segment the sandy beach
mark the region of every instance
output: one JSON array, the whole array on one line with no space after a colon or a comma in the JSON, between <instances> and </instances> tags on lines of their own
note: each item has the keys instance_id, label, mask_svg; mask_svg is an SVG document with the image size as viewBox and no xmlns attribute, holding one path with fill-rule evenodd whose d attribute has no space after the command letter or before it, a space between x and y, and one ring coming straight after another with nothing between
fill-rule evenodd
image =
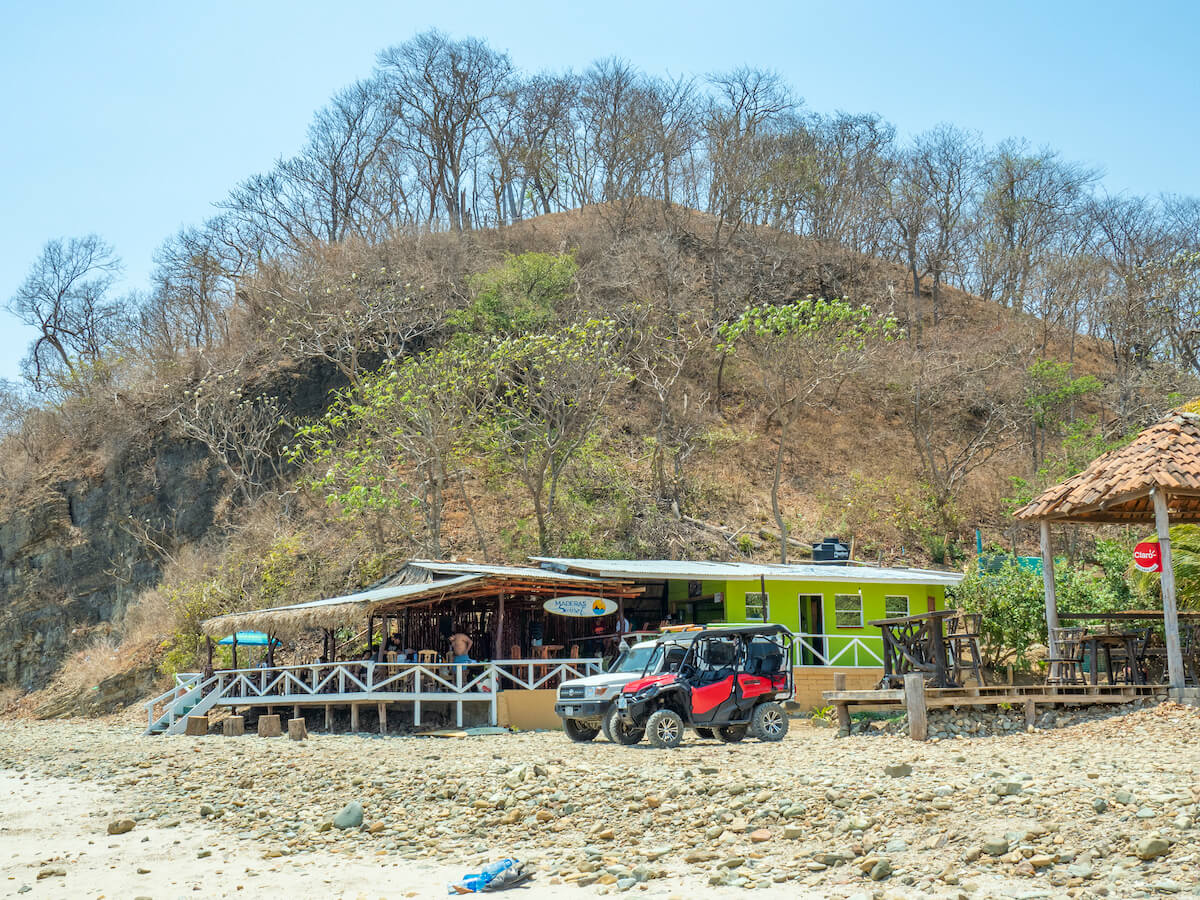
<instances>
[{"instance_id":1,"label":"sandy beach","mask_svg":"<svg viewBox=\"0 0 1200 900\"><path fill-rule=\"evenodd\" d=\"M512 855L529 862L536 878L504 896L539 898L612 894L674 898L743 896L748 889L796 898L940 898L1131 897L1194 892L1199 876L1200 710L1165 704L1055 730L921 744L883 733L837 739L829 729L797 727L782 744L687 742L676 751L569 742L561 733L529 733L461 739L317 735L304 742L249 737L143 738L135 726L81 721L0 723L0 897L120 898L226 897L383 898L446 896L446 883L490 860ZM350 801L364 807L361 827L331 828L332 818ZM108 834L111 823L133 822L126 834Z\"/></svg>"}]
</instances>

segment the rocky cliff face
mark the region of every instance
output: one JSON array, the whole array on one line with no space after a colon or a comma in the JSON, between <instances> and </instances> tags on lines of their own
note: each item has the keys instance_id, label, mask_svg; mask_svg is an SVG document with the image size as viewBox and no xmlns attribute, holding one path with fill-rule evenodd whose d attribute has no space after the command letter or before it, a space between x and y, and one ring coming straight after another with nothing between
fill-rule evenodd
<instances>
[{"instance_id":1,"label":"rocky cliff face","mask_svg":"<svg viewBox=\"0 0 1200 900\"><path fill-rule=\"evenodd\" d=\"M227 491L218 466L201 443L180 439L162 429L144 434L139 445L118 455L103 473L45 480L15 508L0 507L0 682L31 690L44 686L67 654L88 644L96 635L112 629L136 595L160 581L162 558L150 541L180 546L201 539L213 525L215 510ZM313 361L297 369L275 370L257 380L257 391L277 397L284 416L307 417L323 411L330 391L344 386L344 378L327 362Z\"/></svg>"},{"instance_id":2,"label":"rocky cliff face","mask_svg":"<svg viewBox=\"0 0 1200 900\"><path fill-rule=\"evenodd\" d=\"M29 690L42 685L67 653L87 643L100 630L119 618L133 598L159 579L161 559L144 537L168 534L181 543L200 538L212 524L214 509L223 489L218 473L201 444L161 438L146 450L124 453L100 477L68 479L42 485L36 495L0 522L0 680Z\"/></svg>"}]
</instances>

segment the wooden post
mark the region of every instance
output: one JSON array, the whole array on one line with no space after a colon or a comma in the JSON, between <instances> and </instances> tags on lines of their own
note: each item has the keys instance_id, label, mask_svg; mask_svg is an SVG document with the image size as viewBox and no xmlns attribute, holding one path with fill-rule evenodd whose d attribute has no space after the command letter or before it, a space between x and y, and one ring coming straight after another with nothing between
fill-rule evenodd
<instances>
[{"instance_id":1,"label":"wooden post","mask_svg":"<svg viewBox=\"0 0 1200 900\"><path fill-rule=\"evenodd\" d=\"M1156 486L1151 492L1155 513L1155 520L1162 561L1161 588L1164 616L1164 628L1168 665L1168 680L1171 688L1180 689L1184 687L1185 681L1179 636L1176 600L1176 588L1172 558L1166 493Z\"/></svg>"},{"instance_id":2,"label":"wooden post","mask_svg":"<svg viewBox=\"0 0 1200 900\"><path fill-rule=\"evenodd\" d=\"M377 707L379 726L379 732L382 736L387 734L387 714L386 703L381 701L377 703Z\"/></svg>"},{"instance_id":3,"label":"wooden post","mask_svg":"<svg viewBox=\"0 0 1200 900\"><path fill-rule=\"evenodd\" d=\"M325 729L327 733L332 733L333 729L332 709L330 704L325 704L324 708L325 714Z\"/></svg>"},{"instance_id":4,"label":"wooden post","mask_svg":"<svg viewBox=\"0 0 1200 900\"><path fill-rule=\"evenodd\" d=\"M909 732L912 739L920 741L927 741L928 731L925 698L925 689L924 678L921 673L909 673L904 676L904 695L909 724Z\"/></svg>"},{"instance_id":5,"label":"wooden post","mask_svg":"<svg viewBox=\"0 0 1200 900\"><path fill-rule=\"evenodd\" d=\"M1056 597L1054 564L1049 521L1042 520L1040 524L1040 540L1043 565L1043 576L1045 596L1045 614L1048 632L1048 648L1050 658L1057 658L1059 654L1054 638L1054 631L1059 627ZM1050 677L1057 677L1058 673L1051 667Z\"/></svg>"},{"instance_id":6,"label":"wooden post","mask_svg":"<svg viewBox=\"0 0 1200 900\"><path fill-rule=\"evenodd\" d=\"M1027 698L1024 702L1024 712L1025 722L1027 729L1035 726L1036 722L1036 708L1035 701L1031 698Z\"/></svg>"},{"instance_id":7,"label":"wooden post","mask_svg":"<svg viewBox=\"0 0 1200 900\"><path fill-rule=\"evenodd\" d=\"M306 722L303 718L293 718L288 721L288 735L291 740L296 741L304 740L308 737L307 733Z\"/></svg>"},{"instance_id":8,"label":"wooden post","mask_svg":"<svg viewBox=\"0 0 1200 900\"><path fill-rule=\"evenodd\" d=\"M274 659L274 637L272 632L267 632L267 658L268 666L274 668L275 664Z\"/></svg>"},{"instance_id":9,"label":"wooden post","mask_svg":"<svg viewBox=\"0 0 1200 900\"><path fill-rule=\"evenodd\" d=\"M190 715L186 717L185 732L186 736L203 736L208 734L208 726L209 722L208 717L203 715L197 716Z\"/></svg>"},{"instance_id":10,"label":"wooden post","mask_svg":"<svg viewBox=\"0 0 1200 900\"><path fill-rule=\"evenodd\" d=\"M835 704L837 716L839 735L844 734L848 736L851 728L851 718L847 704L843 702L839 702ZM844 692L847 688L847 677L845 673L834 673L833 678L834 692Z\"/></svg>"},{"instance_id":11,"label":"wooden post","mask_svg":"<svg viewBox=\"0 0 1200 900\"><path fill-rule=\"evenodd\" d=\"M356 734L359 730L359 709L357 704L351 702L350 706L351 718L351 732Z\"/></svg>"},{"instance_id":12,"label":"wooden post","mask_svg":"<svg viewBox=\"0 0 1200 900\"><path fill-rule=\"evenodd\" d=\"M498 598L495 633L495 639L492 658L503 658L504 654L504 645L503 641L505 610L505 594L501 592Z\"/></svg>"},{"instance_id":13,"label":"wooden post","mask_svg":"<svg viewBox=\"0 0 1200 900\"><path fill-rule=\"evenodd\" d=\"M213 667L213 659L214 651L213 642L211 636L206 637L207 651L207 667L210 671Z\"/></svg>"},{"instance_id":14,"label":"wooden post","mask_svg":"<svg viewBox=\"0 0 1200 900\"><path fill-rule=\"evenodd\" d=\"M236 630L233 634L232 647L232 665L235 670L238 669L237 648L237 634Z\"/></svg>"},{"instance_id":15,"label":"wooden post","mask_svg":"<svg viewBox=\"0 0 1200 900\"><path fill-rule=\"evenodd\" d=\"M301 716L300 709L299 705L293 705L292 718L300 718Z\"/></svg>"},{"instance_id":16,"label":"wooden post","mask_svg":"<svg viewBox=\"0 0 1200 900\"><path fill-rule=\"evenodd\" d=\"M367 641L368 649L373 645L374 621L374 616L369 616L368 623Z\"/></svg>"}]
</instances>

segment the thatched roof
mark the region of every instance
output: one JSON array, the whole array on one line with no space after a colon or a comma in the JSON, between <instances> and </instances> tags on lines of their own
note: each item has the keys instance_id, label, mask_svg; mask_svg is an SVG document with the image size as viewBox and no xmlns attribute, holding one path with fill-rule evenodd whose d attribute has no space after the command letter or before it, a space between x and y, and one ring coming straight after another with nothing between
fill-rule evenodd
<instances>
[{"instance_id":1,"label":"thatched roof","mask_svg":"<svg viewBox=\"0 0 1200 900\"><path fill-rule=\"evenodd\" d=\"M282 637L291 637L304 632L363 621L370 616L392 613L409 606L430 604L446 599L463 599L501 595L550 595L584 590L590 595L629 597L642 591L626 580L603 579L553 572L530 566L499 566L417 560L408 563L398 572L368 590L353 594L278 607L237 612L207 619L200 624L202 632L212 637L223 636L237 630L256 630Z\"/></svg>"},{"instance_id":2,"label":"thatched roof","mask_svg":"<svg viewBox=\"0 0 1200 900\"><path fill-rule=\"evenodd\" d=\"M1131 444L1098 457L1082 472L1047 490L1013 514L1017 519L1104 523L1134 523L1155 521L1150 491L1160 489L1167 497L1171 522L1200 521L1200 415L1193 413L1172 413L1139 434Z\"/></svg>"},{"instance_id":3,"label":"thatched roof","mask_svg":"<svg viewBox=\"0 0 1200 900\"><path fill-rule=\"evenodd\" d=\"M355 620L363 620L384 606L391 606L398 602L436 598L453 593L463 587L483 580L483 576L468 575L434 582L391 585L354 594L278 607L232 613L208 619L201 623L201 629L207 635L215 637L241 630L255 630L277 635L290 635L321 628L333 628Z\"/></svg>"}]
</instances>

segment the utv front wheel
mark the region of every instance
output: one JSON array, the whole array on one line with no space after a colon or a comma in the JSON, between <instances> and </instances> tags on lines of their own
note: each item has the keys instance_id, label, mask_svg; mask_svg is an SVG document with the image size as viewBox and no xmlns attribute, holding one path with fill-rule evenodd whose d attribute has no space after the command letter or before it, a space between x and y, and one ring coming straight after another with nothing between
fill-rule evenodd
<instances>
[{"instance_id":1,"label":"utv front wheel","mask_svg":"<svg viewBox=\"0 0 1200 900\"><path fill-rule=\"evenodd\" d=\"M652 714L647 721L646 731L651 744L659 748L671 749L677 747L682 742L684 726L682 719L679 714L669 709L660 709Z\"/></svg>"},{"instance_id":2,"label":"utv front wheel","mask_svg":"<svg viewBox=\"0 0 1200 900\"><path fill-rule=\"evenodd\" d=\"M563 719L563 729L567 736L574 742L588 742L593 740L600 732L600 728L588 726L581 721L569 718Z\"/></svg>"},{"instance_id":3,"label":"utv front wheel","mask_svg":"<svg viewBox=\"0 0 1200 900\"><path fill-rule=\"evenodd\" d=\"M754 710L750 727L753 735L761 741L774 742L782 740L788 731L789 720L785 711L781 705L775 702L768 702L757 706Z\"/></svg>"},{"instance_id":4,"label":"utv front wheel","mask_svg":"<svg viewBox=\"0 0 1200 900\"><path fill-rule=\"evenodd\" d=\"M730 725L716 728L715 733L718 739L726 743L735 743L743 740L747 732L747 726L743 725Z\"/></svg>"},{"instance_id":5,"label":"utv front wheel","mask_svg":"<svg viewBox=\"0 0 1200 900\"><path fill-rule=\"evenodd\" d=\"M645 730L641 728L632 728L624 725L618 715L615 706L611 706L603 721L601 728L606 738L615 743L627 746L637 744L645 734Z\"/></svg>"}]
</instances>

